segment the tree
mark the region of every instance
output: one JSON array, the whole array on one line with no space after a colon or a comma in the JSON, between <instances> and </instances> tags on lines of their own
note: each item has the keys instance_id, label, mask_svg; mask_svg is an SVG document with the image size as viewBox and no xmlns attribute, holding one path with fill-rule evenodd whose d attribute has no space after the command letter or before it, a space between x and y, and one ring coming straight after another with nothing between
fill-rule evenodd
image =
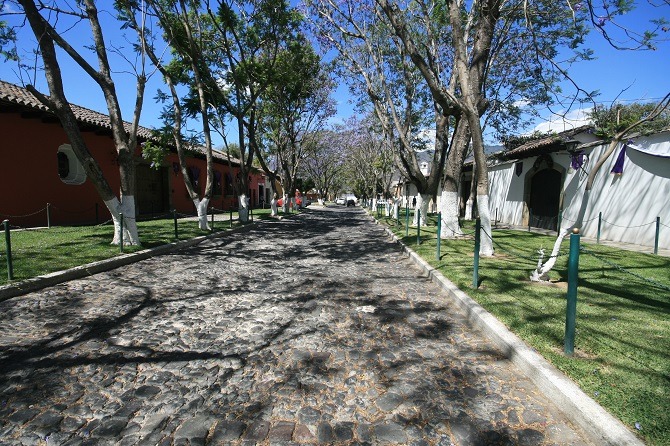
<instances>
[{"instance_id":1,"label":"tree","mask_svg":"<svg viewBox=\"0 0 670 446\"><path fill-rule=\"evenodd\" d=\"M211 36L211 28L203 23L197 9L197 5L189 5L185 0L171 1L147 1L147 5L157 19L164 31L165 40L171 43L173 59L166 64L158 57L153 40L148 42L141 26L137 21L131 11L137 7L135 0L117 0L117 4L122 6L129 13L124 17L128 26L136 30L145 50L152 62L161 73L170 91L170 95L160 94L159 97L164 100L171 98L172 106L165 109L162 116L166 124L163 134L169 137L161 138L164 146L171 142L176 148L183 180L187 191L196 209L200 229L208 231L207 208L214 188L213 152L207 89L208 74L203 55L203 48L207 46ZM202 128L206 161L206 180L204 193L200 196L191 177L186 161L186 153L188 145L183 134L183 122L186 117L199 118ZM183 104L177 89L179 84L185 85L189 93ZM152 147L147 145L145 153Z\"/></svg>"},{"instance_id":2,"label":"tree","mask_svg":"<svg viewBox=\"0 0 670 446\"><path fill-rule=\"evenodd\" d=\"M343 174L346 179L345 183L350 191L354 192L360 196L375 199L379 193L388 197L391 178L396 171L393 159L393 151L384 135L381 131L374 115L369 115L361 121L354 117L347 120L344 125L336 126L337 137L335 141L339 144L343 152L344 162Z\"/></svg>"},{"instance_id":3,"label":"tree","mask_svg":"<svg viewBox=\"0 0 670 446\"><path fill-rule=\"evenodd\" d=\"M306 149L306 155L302 170L314 183L319 195L319 200L323 201L327 199L331 191L337 188L337 185L342 175L345 158L339 139L340 134L333 130L322 130L315 133Z\"/></svg>"},{"instance_id":4,"label":"tree","mask_svg":"<svg viewBox=\"0 0 670 446\"><path fill-rule=\"evenodd\" d=\"M46 96L30 85L26 88L56 115L60 121L76 156L108 209L114 222L114 235L113 244L140 244L135 218L135 176L134 155L137 147L139 122L147 76L142 64L136 67L137 94L133 118L129 127L125 127L113 78L110 57L96 5L93 0L83 0L74 6L52 2L47 3L24 0L17 0L14 4L26 18L37 41L39 53L50 94ZM67 99L56 47L60 48L71 59L100 87L107 105L114 143L116 147L121 188L118 198L96 161L91 154L81 133L75 116ZM92 45L88 48L92 50L99 65L97 71L66 37L69 29L81 27L81 22L87 22L91 33ZM119 237L122 214L124 233Z\"/></svg>"},{"instance_id":5,"label":"tree","mask_svg":"<svg viewBox=\"0 0 670 446\"><path fill-rule=\"evenodd\" d=\"M436 146L432 154L430 172L426 176L422 171L414 145L417 136L430 122L437 123L440 133L445 133L452 122L441 114L441 106L432 100L426 89L419 73L398 39L393 37L391 26L386 23L373 2L313 0L308 2L318 37L327 50L336 49L338 56L337 60L353 94L359 97L364 97L374 112L386 144L393 149L394 158L403 176L416 186L419 193L419 203L425 215L429 199L436 194L449 148L443 137L436 138Z\"/></svg>"},{"instance_id":6,"label":"tree","mask_svg":"<svg viewBox=\"0 0 670 446\"><path fill-rule=\"evenodd\" d=\"M547 261L542 264L542 257L530 277L531 281L539 281L548 280L548 274L555 264L562 243L566 236L572 232L573 228L580 228L583 223L595 179L601 168L625 138L629 137L635 130L652 131L660 122L663 129L667 129L667 125L670 121L670 92L657 104L634 105L620 108L625 113L618 113L612 110L594 110L593 115L597 124L597 132L604 136L611 136L608 146L591 168L581 194L581 201L579 211L574 221L564 221L560 230L551 253Z\"/></svg>"},{"instance_id":7,"label":"tree","mask_svg":"<svg viewBox=\"0 0 670 446\"><path fill-rule=\"evenodd\" d=\"M248 1L228 0L219 0L214 7L207 1L207 11L215 32L212 41L217 43L207 48L211 83L212 88L210 104L223 115L231 116L237 126L240 155L240 172L236 183L238 194L240 221L248 221L248 204L247 191L249 187L248 181L255 155L260 146L258 131L259 121L258 109L261 96L273 82L278 55L287 42L298 39L299 14L284 0L252 0Z\"/></svg>"},{"instance_id":8,"label":"tree","mask_svg":"<svg viewBox=\"0 0 670 446\"><path fill-rule=\"evenodd\" d=\"M314 139L325 124L328 118L335 113L334 101L329 96L334 87L326 68L303 36L288 43L287 47L278 54L272 82L262 94L259 109L259 133L265 142L263 146L257 146L257 155L265 172L270 178L274 192L275 179L280 178L284 192L283 207L287 212L289 194L295 190L299 172L307 150L315 145ZM274 169L269 168L268 165L274 165Z\"/></svg>"}]
</instances>

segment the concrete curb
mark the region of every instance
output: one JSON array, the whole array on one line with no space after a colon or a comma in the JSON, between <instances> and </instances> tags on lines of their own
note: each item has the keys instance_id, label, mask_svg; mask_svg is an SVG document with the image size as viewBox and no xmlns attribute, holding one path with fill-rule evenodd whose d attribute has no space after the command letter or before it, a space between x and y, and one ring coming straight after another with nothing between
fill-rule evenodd
<instances>
[{"instance_id":1,"label":"concrete curb","mask_svg":"<svg viewBox=\"0 0 670 446\"><path fill-rule=\"evenodd\" d=\"M385 227L386 233L399 245L415 264L421 268L428 277L445 291L448 295L465 313L469 322L483 332L515 364L563 411L570 420L581 428L595 444L616 446L621 445L641 446L645 444L619 420L613 416L586 394L570 379L514 334L503 324L434 268L400 240L390 229Z\"/></svg>"},{"instance_id":2,"label":"concrete curb","mask_svg":"<svg viewBox=\"0 0 670 446\"><path fill-rule=\"evenodd\" d=\"M231 234L248 231L256 227L258 223L254 222L231 229L223 230L210 234L186 240L171 243L133 253L129 253L79 266L66 270L50 273L13 284L0 286L0 301L2 301L71 280L89 276L153 257L177 250L197 245L207 240L221 237Z\"/></svg>"}]
</instances>

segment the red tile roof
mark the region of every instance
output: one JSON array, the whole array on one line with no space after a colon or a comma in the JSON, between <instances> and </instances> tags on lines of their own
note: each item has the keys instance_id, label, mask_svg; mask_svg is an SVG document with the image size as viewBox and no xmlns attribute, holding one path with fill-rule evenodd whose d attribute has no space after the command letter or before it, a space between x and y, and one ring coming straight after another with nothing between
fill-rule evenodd
<instances>
[{"instance_id":1,"label":"red tile roof","mask_svg":"<svg viewBox=\"0 0 670 446\"><path fill-rule=\"evenodd\" d=\"M584 125L552 135L537 140L531 141L511 150L501 153L500 158L505 159L520 159L557 151L563 149L565 141L571 139L576 135L580 133L586 132L594 127L591 125Z\"/></svg>"},{"instance_id":2,"label":"red tile roof","mask_svg":"<svg viewBox=\"0 0 670 446\"><path fill-rule=\"evenodd\" d=\"M11 104L25 110L32 110L42 112L55 118L55 116L48 107L43 104L29 91L25 88L0 80L0 105L5 104ZM111 130L111 122L108 115L85 108L74 104L70 104L77 120L82 124L88 125L105 130ZM151 129L141 126L137 129L140 140L149 140L154 138ZM215 150L214 149L213 154L215 159L220 162L227 162L227 155ZM194 146L190 146L189 150L205 155L205 151L204 147ZM239 160L231 157L231 162L236 165L239 165ZM124 121L124 126L128 131L130 128L130 124Z\"/></svg>"}]
</instances>

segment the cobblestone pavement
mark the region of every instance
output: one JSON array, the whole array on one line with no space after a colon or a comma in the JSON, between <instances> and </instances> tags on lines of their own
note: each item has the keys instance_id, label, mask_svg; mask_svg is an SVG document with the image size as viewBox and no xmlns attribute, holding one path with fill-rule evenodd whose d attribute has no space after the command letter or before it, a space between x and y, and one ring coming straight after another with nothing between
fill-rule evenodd
<instances>
[{"instance_id":1,"label":"cobblestone pavement","mask_svg":"<svg viewBox=\"0 0 670 446\"><path fill-rule=\"evenodd\" d=\"M391 444L434 445L541 445L589 444L552 403L491 343L468 327L446 298L359 209L341 207L310 210L295 218L262 223L250 232L226 235L190 248L0 303L0 444L116 445Z\"/></svg>"}]
</instances>

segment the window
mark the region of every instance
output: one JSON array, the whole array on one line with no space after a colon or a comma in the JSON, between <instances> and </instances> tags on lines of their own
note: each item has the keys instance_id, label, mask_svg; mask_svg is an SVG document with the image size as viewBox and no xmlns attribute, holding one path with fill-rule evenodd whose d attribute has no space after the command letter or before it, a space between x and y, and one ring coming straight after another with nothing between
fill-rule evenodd
<instances>
[{"instance_id":1,"label":"window","mask_svg":"<svg viewBox=\"0 0 670 446\"><path fill-rule=\"evenodd\" d=\"M86 174L83 167L79 162L72 148L69 144L63 144L58 148L57 155L57 173L59 177L65 184L76 185L83 184L86 180Z\"/></svg>"},{"instance_id":2,"label":"window","mask_svg":"<svg viewBox=\"0 0 670 446\"><path fill-rule=\"evenodd\" d=\"M227 196L232 196L234 195L233 186L233 179L231 174L230 173L226 173L226 177L225 194Z\"/></svg>"},{"instance_id":3,"label":"window","mask_svg":"<svg viewBox=\"0 0 670 446\"><path fill-rule=\"evenodd\" d=\"M57 152L58 166L58 174L61 179L67 178L70 172L68 156L64 153L59 151Z\"/></svg>"},{"instance_id":4,"label":"window","mask_svg":"<svg viewBox=\"0 0 670 446\"><path fill-rule=\"evenodd\" d=\"M222 189L222 174L218 171L214 171L214 179L212 196L221 196L223 192Z\"/></svg>"}]
</instances>

